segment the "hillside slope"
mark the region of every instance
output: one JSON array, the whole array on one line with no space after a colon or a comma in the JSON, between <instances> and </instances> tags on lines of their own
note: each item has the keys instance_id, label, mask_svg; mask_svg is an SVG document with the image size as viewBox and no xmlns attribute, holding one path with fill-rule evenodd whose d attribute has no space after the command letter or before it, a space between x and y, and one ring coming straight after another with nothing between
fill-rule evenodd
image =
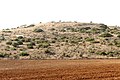
<instances>
[{"instance_id":1,"label":"hillside slope","mask_svg":"<svg viewBox=\"0 0 120 80\"><path fill-rule=\"evenodd\" d=\"M120 56L120 29L119 27L111 26L111 27L104 24L90 23L70 22L50 22L48 23L43 23L27 25L23 25L19 27L10 29L5 29L0 32L0 58L3 59L71 59L90 58L119 58Z\"/></svg>"}]
</instances>

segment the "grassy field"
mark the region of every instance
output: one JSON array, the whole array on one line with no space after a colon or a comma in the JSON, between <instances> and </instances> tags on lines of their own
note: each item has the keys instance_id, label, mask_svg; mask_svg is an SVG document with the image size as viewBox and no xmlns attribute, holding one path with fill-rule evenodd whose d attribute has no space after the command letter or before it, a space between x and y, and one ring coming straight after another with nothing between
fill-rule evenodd
<instances>
[{"instance_id":1,"label":"grassy field","mask_svg":"<svg viewBox=\"0 0 120 80\"><path fill-rule=\"evenodd\" d=\"M92 59L90 60L0 60L0 80L120 80L120 60L115 59L111 60L104 60L96 59L98 60Z\"/></svg>"}]
</instances>

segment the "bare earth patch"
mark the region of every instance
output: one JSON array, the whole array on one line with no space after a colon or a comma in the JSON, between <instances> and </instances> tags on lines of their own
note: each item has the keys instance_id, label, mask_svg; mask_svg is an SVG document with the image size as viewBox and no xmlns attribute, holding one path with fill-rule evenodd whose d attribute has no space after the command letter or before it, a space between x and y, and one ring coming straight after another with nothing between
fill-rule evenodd
<instances>
[{"instance_id":1,"label":"bare earth patch","mask_svg":"<svg viewBox=\"0 0 120 80\"><path fill-rule=\"evenodd\" d=\"M90 60L0 60L0 80L120 80L120 60L115 60L117 59L111 60L98 60L100 59L94 60L96 59L92 60L92 59Z\"/></svg>"}]
</instances>

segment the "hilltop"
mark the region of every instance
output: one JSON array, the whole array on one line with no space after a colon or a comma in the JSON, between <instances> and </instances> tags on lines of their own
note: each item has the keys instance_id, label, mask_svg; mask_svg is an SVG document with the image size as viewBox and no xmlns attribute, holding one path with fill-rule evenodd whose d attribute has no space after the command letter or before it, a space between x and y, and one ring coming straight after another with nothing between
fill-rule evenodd
<instances>
[{"instance_id":1,"label":"hilltop","mask_svg":"<svg viewBox=\"0 0 120 80\"><path fill-rule=\"evenodd\" d=\"M104 24L92 23L93 22L89 23L71 22L50 22L46 23L42 23L27 25L23 25L19 27L10 29L4 29L1 31L0 32L0 59L72 59L91 58L120 58L120 27L114 26L108 26Z\"/></svg>"}]
</instances>

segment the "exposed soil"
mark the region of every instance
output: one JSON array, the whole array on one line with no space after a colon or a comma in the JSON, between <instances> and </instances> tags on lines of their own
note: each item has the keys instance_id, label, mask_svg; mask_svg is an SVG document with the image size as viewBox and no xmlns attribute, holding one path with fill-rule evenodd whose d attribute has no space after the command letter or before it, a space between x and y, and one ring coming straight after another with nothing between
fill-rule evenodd
<instances>
[{"instance_id":1,"label":"exposed soil","mask_svg":"<svg viewBox=\"0 0 120 80\"><path fill-rule=\"evenodd\" d=\"M0 80L120 80L120 60L0 60Z\"/></svg>"}]
</instances>

